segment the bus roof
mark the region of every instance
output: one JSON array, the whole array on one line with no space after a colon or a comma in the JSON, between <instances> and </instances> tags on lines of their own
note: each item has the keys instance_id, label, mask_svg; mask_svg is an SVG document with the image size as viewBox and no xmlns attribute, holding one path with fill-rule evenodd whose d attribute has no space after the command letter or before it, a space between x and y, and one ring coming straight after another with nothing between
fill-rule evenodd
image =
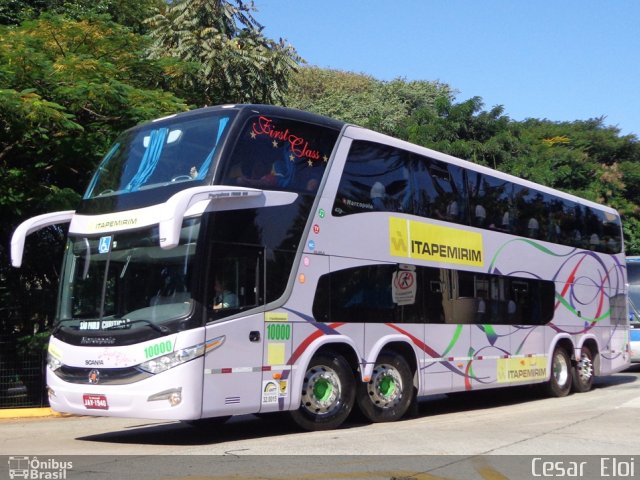
<instances>
[{"instance_id":1,"label":"bus roof","mask_svg":"<svg viewBox=\"0 0 640 480\"><path fill-rule=\"evenodd\" d=\"M198 115L209 111L232 110L243 112L250 112L258 114L275 115L284 118L294 119L335 129L340 131L347 123L332 118L309 112L292 108L286 107L256 104L231 104L224 105L205 107L178 113L159 118L140 124L139 126L177 116L186 117L193 115Z\"/></svg>"}]
</instances>

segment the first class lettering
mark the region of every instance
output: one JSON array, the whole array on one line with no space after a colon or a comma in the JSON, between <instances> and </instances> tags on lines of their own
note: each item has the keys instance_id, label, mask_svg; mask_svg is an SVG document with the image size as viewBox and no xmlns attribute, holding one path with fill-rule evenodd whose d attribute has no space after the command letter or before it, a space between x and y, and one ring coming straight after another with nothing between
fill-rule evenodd
<instances>
[{"instance_id":1,"label":"first class lettering","mask_svg":"<svg viewBox=\"0 0 640 480\"><path fill-rule=\"evenodd\" d=\"M319 160L321 156L319 151L310 149L308 141L290 132L289 129L281 130L274 129L273 120L267 117L260 116L257 121L252 124L252 134L257 135L266 135L271 138L289 143L291 148L293 155L299 158L308 158L312 160Z\"/></svg>"}]
</instances>

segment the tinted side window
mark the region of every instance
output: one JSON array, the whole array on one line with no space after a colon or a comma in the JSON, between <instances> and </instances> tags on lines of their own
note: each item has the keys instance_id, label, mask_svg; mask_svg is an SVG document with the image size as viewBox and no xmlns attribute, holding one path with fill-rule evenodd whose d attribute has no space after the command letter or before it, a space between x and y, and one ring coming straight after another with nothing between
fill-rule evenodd
<instances>
[{"instance_id":1,"label":"tinted side window","mask_svg":"<svg viewBox=\"0 0 640 480\"><path fill-rule=\"evenodd\" d=\"M512 196L513 186L510 182L477 172L467 171L469 194L471 225L481 228L486 228L511 233L516 219L516 209Z\"/></svg>"},{"instance_id":2,"label":"tinted side window","mask_svg":"<svg viewBox=\"0 0 640 480\"><path fill-rule=\"evenodd\" d=\"M521 278L428 267L418 267L412 270L400 269L393 265L374 265L351 268L326 274L320 278L313 306L313 316L319 321L378 323L388 322L403 323L492 324L541 325L552 321L555 291L553 282L526 278Z\"/></svg>"},{"instance_id":3,"label":"tinted side window","mask_svg":"<svg viewBox=\"0 0 640 480\"><path fill-rule=\"evenodd\" d=\"M388 146L364 141L353 141L334 203L333 214L339 216L357 213L379 211L402 212L455 223L493 230L534 239L607 253L619 253L622 249L620 220L617 216L589 208L530 187L521 185L496 177Z\"/></svg>"},{"instance_id":4,"label":"tinted side window","mask_svg":"<svg viewBox=\"0 0 640 480\"><path fill-rule=\"evenodd\" d=\"M248 309L256 307L264 303L263 270L264 272L264 248L257 246L248 246L215 242L211 244L213 262L210 271L211 277L207 279L208 291L205 296L207 307L213 310L211 318L218 319Z\"/></svg>"},{"instance_id":5,"label":"tinted side window","mask_svg":"<svg viewBox=\"0 0 640 480\"><path fill-rule=\"evenodd\" d=\"M640 261L627 261L626 265L627 267L627 271L628 283L631 285L640 285Z\"/></svg>"},{"instance_id":6,"label":"tinted side window","mask_svg":"<svg viewBox=\"0 0 640 480\"><path fill-rule=\"evenodd\" d=\"M543 325L552 320L553 314L554 286L553 282L522 278L507 277L483 274L477 274L475 279L476 285L481 285L485 288L476 290L477 302L485 302L484 311L485 318L477 317L475 323L511 324L520 325Z\"/></svg>"},{"instance_id":7,"label":"tinted side window","mask_svg":"<svg viewBox=\"0 0 640 480\"><path fill-rule=\"evenodd\" d=\"M284 293L294 262L295 254L314 198L309 195L300 195L293 204L283 206L216 212L207 216L208 222L208 237L214 242L264 248L264 271L268 280L265 284L265 303L276 300ZM226 249L220 248L213 251L213 263L223 263L228 254Z\"/></svg>"},{"instance_id":8,"label":"tinted side window","mask_svg":"<svg viewBox=\"0 0 640 480\"><path fill-rule=\"evenodd\" d=\"M468 224L468 203L463 171L460 167L426 157L411 154L411 168L409 174L415 213L419 215L455 223Z\"/></svg>"},{"instance_id":9,"label":"tinted side window","mask_svg":"<svg viewBox=\"0 0 640 480\"><path fill-rule=\"evenodd\" d=\"M313 306L313 316L319 321L377 323L391 322L396 323L417 323L421 322L420 307L421 301L418 292L418 279L414 270L400 270L396 265L373 265L352 268L338 271L322 276L319 281Z\"/></svg>"},{"instance_id":10,"label":"tinted side window","mask_svg":"<svg viewBox=\"0 0 640 480\"><path fill-rule=\"evenodd\" d=\"M370 142L356 141L351 146L333 209L334 215L338 216L369 211L388 211L409 213L464 224L468 223L468 204L463 169L457 166L395 148Z\"/></svg>"},{"instance_id":11,"label":"tinted side window","mask_svg":"<svg viewBox=\"0 0 640 480\"><path fill-rule=\"evenodd\" d=\"M316 193L338 136L337 131L311 124L284 119L262 116L256 116L247 120L230 157L222 169L221 184L268 189L285 190L303 193Z\"/></svg>"},{"instance_id":12,"label":"tinted side window","mask_svg":"<svg viewBox=\"0 0 640 480\"><path fill-rule=\"evenodd\" d=\"M352 145L350 150L334 204L333 213L338 216L369 211L385 211L412 212L412 202L408 185L409 171L407 167L407 152L386 146L373 143L355 141Z\"/></svg>"}]
</instances>

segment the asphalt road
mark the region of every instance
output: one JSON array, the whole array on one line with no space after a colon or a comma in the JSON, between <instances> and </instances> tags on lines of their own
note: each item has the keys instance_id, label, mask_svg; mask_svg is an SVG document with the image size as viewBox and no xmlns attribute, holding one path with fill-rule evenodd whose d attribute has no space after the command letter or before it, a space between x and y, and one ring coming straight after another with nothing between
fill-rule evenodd
<instances>
[{"instance_id":1,"label":"asphalt road","mask_svg":"<svg viewBox=\"0 0 640 480\"><path fill-rule=\"evenodd\" d=\"M223 425L204 430L175 422L88 417L0 420L0 455L45 459L73 457L75 468L66 478L186 478L252 478L393 478L397 479L468 478L527 478L520 475L508 477L503 473L520 467L531 473L531 456L576 460L577 456L594 455L592 464L605 456L619 462L612 466L601 466L607 472L625 473L621 468L629 470L628 478L640 478L640 457L636 467L633 455L640 454L640 437L637 424L640 413L640 364L624 372L596 380L593 391L561 398L547 398L535 388L525 387L433 397L421 402L415 417L389 424L368 424L355 418L340 429L326 432L302 432L284 415L237 417ZM466 477L440 469L464 464L471 473ZM492 465L496 462L508 462L511 466ZM0 463L0 479L6 472ZM367 476L358 470L366 467ZM81 472L90 476L72 476ZM485 467L485 474L475 476ZM582 475L578 478L601 478Z\"/></svg>"}]
</instances>

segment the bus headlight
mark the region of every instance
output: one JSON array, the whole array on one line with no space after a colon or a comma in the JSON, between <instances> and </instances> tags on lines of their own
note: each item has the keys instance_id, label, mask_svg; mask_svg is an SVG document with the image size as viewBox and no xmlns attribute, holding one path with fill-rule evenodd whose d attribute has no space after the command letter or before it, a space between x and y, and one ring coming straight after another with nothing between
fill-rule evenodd
<instances>
[{"instance_id":1,"label":"bus headlight","mask_svg":"<svg viewBox=\"0 0 640 480\"><path fill-rule=\"evenodd\" d=\"M49 353L47 353L47 365L52 371L56 371L58 369L62 366L62 362L60 360Z\"/></svg>"},{"instance_id":2,"label":"bus headlight","mask_svg":"<svg viewBox=\"0 0 640 480\"><path fill-rule=\"evenodd\" d=\"M145 362L139 365L139 368L150 373L155 374L163 372L201 356L204 354L204 345L198 345L198 346L182 349Z\"/></svg>"}]
</instances>

